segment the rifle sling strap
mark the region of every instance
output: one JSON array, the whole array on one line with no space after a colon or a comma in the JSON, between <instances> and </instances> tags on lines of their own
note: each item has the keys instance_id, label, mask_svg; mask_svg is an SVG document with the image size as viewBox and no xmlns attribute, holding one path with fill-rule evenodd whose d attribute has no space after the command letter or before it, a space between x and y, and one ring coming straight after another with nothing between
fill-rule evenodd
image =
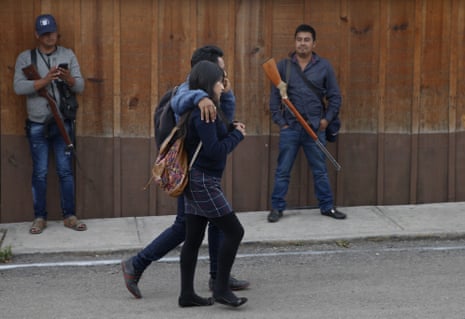
<instances>
[{"instance_id":1,"label":"rifle sling strap","mask_svg":"<svg viewBox=\"0 0 465 319\"><path fill-rule=\"evenodd\" d=\"M37 49L35 48L30 50L31 58L31 62L35 67L38 72L37 57ZM51 84L52 92L52 96L55 101L58 99L56 99L55 90L53 84ZM42 54L41 55L41 56L43 60L50 70L50 66L48 63L44 58Z\"/></svg>"},{"instance_id":2,"label":"rifle sling strap","mask_svg":"<svg viewBox=\"0 0 465 319\"><path fill-rule=\"evenodd\" d=\"M319 90L317 88L304 74L301 70L298 70L297 74L299 75L306 84L320 99L323 103L323 99L322 92ZM286 83L288 82L290 75L291 68L292 64L290 59L287 60L286 75Z\"/></svg>"}]
</instances>

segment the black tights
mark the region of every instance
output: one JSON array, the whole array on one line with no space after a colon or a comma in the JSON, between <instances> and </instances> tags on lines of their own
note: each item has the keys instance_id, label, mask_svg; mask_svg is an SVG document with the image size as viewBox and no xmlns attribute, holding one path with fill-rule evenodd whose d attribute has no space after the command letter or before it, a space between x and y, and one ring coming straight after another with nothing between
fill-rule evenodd
<instances>
[{"instance_id":1,"label":"black tights","mask_svg":"<svg viewBox=\"0 0 465 319\"><path fill-rule=\"evenodd\" d=\"M224 236L220 248L218 256L218 268L214 291L214 295L224 296L232 294L228 284L231 270L240 243L244 234L244 229L233 211L232 213L221 217L208 219L205 217L189 214L185 214L186 228L186 238L181 251L180 264L181 262L181 297L190 298L196 296L193 283L199 248L203 240L206 226L209 221L219 228L223 232Z\"/></svg>"}]
</instances>

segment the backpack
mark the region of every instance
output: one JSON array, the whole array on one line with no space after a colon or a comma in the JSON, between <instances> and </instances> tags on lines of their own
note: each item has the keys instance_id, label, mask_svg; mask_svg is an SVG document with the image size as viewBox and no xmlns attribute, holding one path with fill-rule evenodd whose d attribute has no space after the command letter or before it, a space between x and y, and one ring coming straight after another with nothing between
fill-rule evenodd
<instances>
[{"instance_id":1,"label":"backpack","mask_svg":"<svg viewBox=\"0 0 465 319\"><path fill-rule=\"evenodd\" d=\"M187 185L189 172L199 152L203 142L199 143L190 163L188 163L188 156L184 146L184 142L187 132L188 122L192 111L184 114L168 135L161 144L158 155L152 167L152 175L151 179L155 180L159 187L169 195L173 197L177 197L181 195Z\"/></svg>"},{"instance_id":2,"label":"backpack","mask_svg":"<svg viewBox=\"0 0 465 319\"><path fill-rule=\"evenodd\" d=\"M177 93L178 85L176 87L169 89L162 97L154 113L154 118L153 116L154 124L154 130L156 146L159 151L164 140L169 136L173 129L176 125L176 120L175 115L171 107L171 98Z\"/></svg>"},{"instance_id":3,"label":"backpack","mask_svg":"<svg viewBox=\"0 0 465 319\"><path fill-rule=\"evenodd\" d=\"M188 181L187 174L188 170L187 163L187 154L184 149L184 138L175 136L179 134L179 127L176 126L162 144L160 148L160 151L152 167L152 177L162 190L168 193L168 195L175 197L181 195Z\"/></svg>"},{"instance_id":4,"label":"backpack","mask_svg":"<svg viewBox=\"0 0 465 319\"><path fill-rule=\"evenodd\" d=\"M58 89L60 93L60 106L59 104L60 111L64 118L70 120L75 120L76 118L77 110L79 106L75 93L71 89L64 81L57 81L56 84Z\"/></svg>"}]
</instances>

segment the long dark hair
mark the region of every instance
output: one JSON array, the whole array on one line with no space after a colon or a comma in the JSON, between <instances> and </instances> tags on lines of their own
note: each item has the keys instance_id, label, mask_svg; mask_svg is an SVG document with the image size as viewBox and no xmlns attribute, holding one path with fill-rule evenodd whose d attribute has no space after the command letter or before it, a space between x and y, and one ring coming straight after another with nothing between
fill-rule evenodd
<instances>
[{"instance_id":1,"label":"long dark hair","mask_svg":"<svg viewBox=\"0 0 465 319\"><path fill-rule=\"evenodd\" d=\"M200 61L193 67L189 75L189 87L191 90L198 89L204 90L213 101L218 104L219 102L214 92L214 88L215 84L219 81L223 81L224 73L222 69L216 64L209 61Z\"/></svg>"}]
</instances>

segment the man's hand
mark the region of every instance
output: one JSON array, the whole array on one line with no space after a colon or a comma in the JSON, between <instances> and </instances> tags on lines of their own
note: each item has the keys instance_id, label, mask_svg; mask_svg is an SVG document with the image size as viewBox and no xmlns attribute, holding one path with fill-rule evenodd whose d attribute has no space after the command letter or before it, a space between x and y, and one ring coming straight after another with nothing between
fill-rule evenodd
<instances>
[{"instance_id":1,"label":"man's hand","mask_svg":"<svg viewBox=\"0 0 465 319\"><path fill-rule=\"evenodd\" d=\"M71 75L71 73L69 69L61 68L60 67L56 70L58 70L58 76L61 80L65 81L68 85L68 86L72 87L74 84L75 80Z\"/></svg>"},{"instance_id":2,"label":"man's hand","mask_svg":"<svg viewBox=\"0 0 465 319\"><path fill-rule=\"evenodd\" d=\"M206 97L198 102L198 106L201 112L201 120L205 121L206 123L213 122L216 120L217 113L215 104L214 104L212 100Z\"/></svg>"},{"instance_id":3,"label":"man's hand","mask_svg":"<svg viewBox=\"0 0 465 319\"><path fill-rule=\"evenodd\" d=\"M34 81L34 89L37 91L45 87L51 83L53 81L59 79L59 71L57 67L51 67L49 71L46 76L40 79Z\"/></svg>"},{"instance_id":4,"label":"man's hand","mask_svg":"<svg viewBox=\"0 0 465 319\"><path fill-rule=\"evenodd\" d=\"M59 79L60 73L60 71L58 67L51 67L49 71L45 77L46 81L49 83L50 83L55 80Z\"/></svg>"},{"instance_id":5,"label":"man's hand","mask_svg":"<svg viewBox=\"0 0 465 319\"><path fill-rule=\"evenodd\" d=\"M281 81L278 85L277 88L278 88L282 99L287 99L288 95L287 97L287 84L285 82Z\"/></svg>"},{"instance_id":6,"label":"man's hand","mask_svg":"<svg viewBox=\"0 0 465 319\"><path fill-rule=\"evenodd\" d=\"M321 131L325 131L327 127L329 124L329 122L324 118L320 120L320 126L319 130Z\"/></svg>"}]
</instances>

